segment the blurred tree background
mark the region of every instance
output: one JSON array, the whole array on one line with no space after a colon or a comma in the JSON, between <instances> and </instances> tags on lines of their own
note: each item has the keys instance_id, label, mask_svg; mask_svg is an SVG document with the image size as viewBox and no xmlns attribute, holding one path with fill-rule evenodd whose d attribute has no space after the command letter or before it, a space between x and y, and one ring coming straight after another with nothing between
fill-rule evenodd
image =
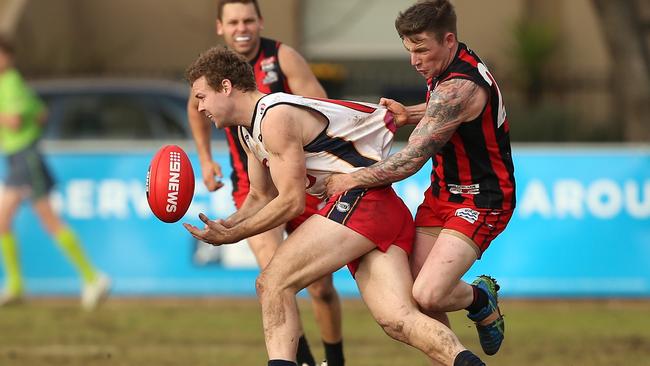
<instances>
[{"instance_id":1,"label":"blurred tree background","mask_svg":"<svg viewBox=\"0 0 650 366\"><path fill-rule=\"evenodd\" d=\"M649 127L650 123L650 1L644 0L621 0L617 1L599 0L592 0L599 15L607 44L614 64L611 79L611 85L616 113L623 125L623 139L629 141L650 141Z\"/></svg>"}]
</instances>

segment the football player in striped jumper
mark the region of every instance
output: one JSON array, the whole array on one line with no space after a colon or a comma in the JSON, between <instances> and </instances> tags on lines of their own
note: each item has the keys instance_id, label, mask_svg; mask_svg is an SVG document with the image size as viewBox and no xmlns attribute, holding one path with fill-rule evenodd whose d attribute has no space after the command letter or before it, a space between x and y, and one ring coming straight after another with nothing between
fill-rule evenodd
<instances>
[{"instance_id":1,"label":"football player in striped jumper","mask_svg":"<svg viewBox=\"0 0 650 366\"><path fill-rule=\"evenodd\" d=\"M400 14L394 24L416 70L428 80L427 103L407 108L393 100L384 99L379 102L405 118L402 123L417 124L404 148L386 160L349 174L332 176L328 183L328 193L333 194L355 188L383 186L407 178L416 172L431 158L433 167L430 188L426 190L424 200L418 209L415 220L417 230L411 264L415 279L413 295L419 305L432 316L449 325L446 312L467 309L469 318L476 323L481 345L486 354L493 355L498 351L504 338L504 322L497 303L498 285L492 277L481 275L471 285L463 281L462 277L508 224L515 206L515 182L509 135L509 126L502 96L494 78L480 58L464 44L457 40L455 10L447 0L419 2Z\"/></svg>"}]
</instances>

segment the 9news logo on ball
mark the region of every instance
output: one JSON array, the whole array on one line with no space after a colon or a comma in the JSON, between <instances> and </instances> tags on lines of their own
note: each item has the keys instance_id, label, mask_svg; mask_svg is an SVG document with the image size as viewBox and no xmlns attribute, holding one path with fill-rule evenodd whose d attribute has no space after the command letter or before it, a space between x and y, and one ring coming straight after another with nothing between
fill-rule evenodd
<instances>
[{"instance_id":1,"label":"9news logo on ball","mask_svg":"<svg viewBox=\"0 0 650 366\"><path fill-rule=\"evenodd\" d=\"M171 223L175 222L181 219L187 211L192 201L195 185L194 174L191 163L187 155L182 148L176 145L165 145L154 156L152 160L147 175L146 182L146 188L147 200L150 207L155 216L164 222Z\"/></svg>"}]
</instances>

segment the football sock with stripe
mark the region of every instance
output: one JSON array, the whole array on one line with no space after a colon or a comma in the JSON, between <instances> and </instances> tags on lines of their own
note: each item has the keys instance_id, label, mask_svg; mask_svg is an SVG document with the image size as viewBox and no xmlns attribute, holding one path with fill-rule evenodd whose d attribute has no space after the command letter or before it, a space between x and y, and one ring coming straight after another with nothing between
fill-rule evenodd
<instances>
[{"instance_id":1,"label":"football sock with stripe","mask_svg":"<svg viewBox=\"0 0 650 366\"><path fill-rule=\"evenodd\" d=\"M311 351L308 343L306 338L303 334L299 339L297 350L297 354L296 356L298 365L306 364L310 366L315 366L315 360Z\"/></svg>"},{"instance_id":2,"label":"football sock with stripe","mask_svg":"<svg viewBox=\"0 0 650 366\"><path fill-rule=\"evenodd\" d=\"M23 284L20 269L20 265L18 255L18 250L15 238L11 233L0 235L0 244L2 252L3 263L5 274L5 291L10 295L17 295L22 293L23 289Z\"/></svg>"},{"instance_id":3,"label":"football sock with stripe","mask_svg":"<svg viewBox=\"0 0 650 366\"><path fill-rule=\"evenodd\" d=\"M324 348L325 352L325 357L328 363L328 366L344 366L343 343L342 341L333 344L329 343L323 341Z\"/></svg>"},{"instance_id":4,"label":"football sock with stripe","mask_svg":"<svg viewBox=\"0 0 650 366\"><path fill-rule=\"evenodd\" d=\"M55 233L55 239L58 245L73 264L82 278L84 283L92 283L96 278L97 274L95 269L86 256L80 243L73 231L68 228L64 228Z\"/></svg>"},{"instance_id":5,"label":"football sock with stripe","mask_svg":"<svg viewBox=\"0 0 650 366\"><path fill-rule=\"evenodd\" d=\"M466 350L459 353L454 360L453 366L485 366L485 363L481 361L478 357L469 350Z\"/></svg>"}]
</instances>

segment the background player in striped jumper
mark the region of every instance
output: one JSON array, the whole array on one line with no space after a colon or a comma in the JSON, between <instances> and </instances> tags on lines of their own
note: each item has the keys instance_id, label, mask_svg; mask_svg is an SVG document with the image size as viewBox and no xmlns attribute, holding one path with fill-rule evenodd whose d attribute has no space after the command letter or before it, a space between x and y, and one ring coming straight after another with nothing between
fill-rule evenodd
<instances>
[{"instance_id":1,"label":"background player in striped jumper","mask_svg":"<svg viewBox=\"0 0 650 366\"><path fill-rule=\"evenodd\" d=\"M292 48L277 41L261 37L260 33L263 28L263 21L257 1L251 0L219 0L216 24L218 34L222 36L228 48L246 58L253 68L258 89L264 92L284 92L317 97L327 97L325 92L303 58ZM332 276L328 275L311 285L307 289L312 300L312 306L316 317L329 366L344 366L342 345L341 310L339 297L333 285ZM210 145L210 125L197 110L198 101L190 96L188 106L188 116L199 156L204 184L212 192L224 185L214 177L221 179L221 166L212 160ZM239 140L236 127L226 127L225 131L229 148L232 171L231 177L234 201L237 208L241 207L247 195L249 187L249 178L247 172L247 157ZM262 269L267 265L283 238L285 225L246 239L256 258L258 264ZM307 204L304 212L286 224L286 231L291 232L308 217L316 212L321 200L307 195ZM298 364L312 366L315 362L305 337L301 334L298 350Z\"/></svg>"},{"instance_id":2,"label":"background player in striped jumper","mask_svg":"<svg viewBox=\"0 0 650 366\"><path fill-rule=\"evenodd\" d=\"M509 137L509 127L501 94L493 77L477 55L457 40L455 10L447 0L419 2L397 16L395 26L416 70L426 78L428 86L427 103L407 108L393 100L382 99L381 103L407 116L403 122L417 124L404 148L386 160L349 174L332 176L328 184L328 193L334 194L358 187L383 186L406 178L415 173L431 158L433 163L432 182L416 215L417 232L411 264L415 279L413 295L419 305L433 316L449 325L445 312L467 309L469 318L475 321L483 350L490 355L497 353L504 337L504 323L497 304L498 284L489 276L480 276L470 285L462 281L462 277L487 248L492 240L504 230L511 217L515 204L515 184Z\"/></svg>"},{"instance_id":3,"label":"background player in striped jumper","mask_svg":"<svg viewBox=\"0 0 650 366\"><path fill-rule=\"evenodd\" d=\"M46 230L50 234L78 271L82 280L82 307L87 310L93 310L108 294L110 283L109 278L98 272L86 256L82 247L74 232L61 220L50 204L48 194L55 185L37 145L41 134L46 111L44 105L25 83L20 74L13 66L13 46L9 41L0 37L0 150L6 157L8 172L5 182L5 187L0 200L0 240L6 283L0 305L8 305L18 303L23 299L24 287L20 268L17 242L12 229L13 220L20 205L27 198L31 199L32 208Z\"/></svg>"},{"instance_id":4,"label":"background player in striped jumper","mask_svg":"<svg viewBox=\"0 0 650 366\"><path fill-rule=\"evenodd\" d=\"M237 212L225 220L212 221L202 214L203 230L185 223L187 230L196 238L215 245L233 243L282 224L304 210L305 191L322 197L325 192L324 180L334 172L350 172L388 157L395 127L391 112L379 105L296 96L284 93L264 94L257 90L250 65L231 51L214 47L202 55L188 68L187 75L193 94L199 101L199 110L211 119L218 128L237 125L249 156L250 190L245 202ZM410 295L413 282L408 263L415 227L409 210L390 186L355 190L328 198L326 205L289 236L257 279L256 287L261 304L265 337L270 366L293 366L295 360L299 323L295 294L313 281L347 264L357 283L362 296L376 320L390 336L418 348L434 360L445 365L463 366L484 365L480 359L462 346L452 331L442 323L421 313Z\"/></svg>"}]
</instances>

